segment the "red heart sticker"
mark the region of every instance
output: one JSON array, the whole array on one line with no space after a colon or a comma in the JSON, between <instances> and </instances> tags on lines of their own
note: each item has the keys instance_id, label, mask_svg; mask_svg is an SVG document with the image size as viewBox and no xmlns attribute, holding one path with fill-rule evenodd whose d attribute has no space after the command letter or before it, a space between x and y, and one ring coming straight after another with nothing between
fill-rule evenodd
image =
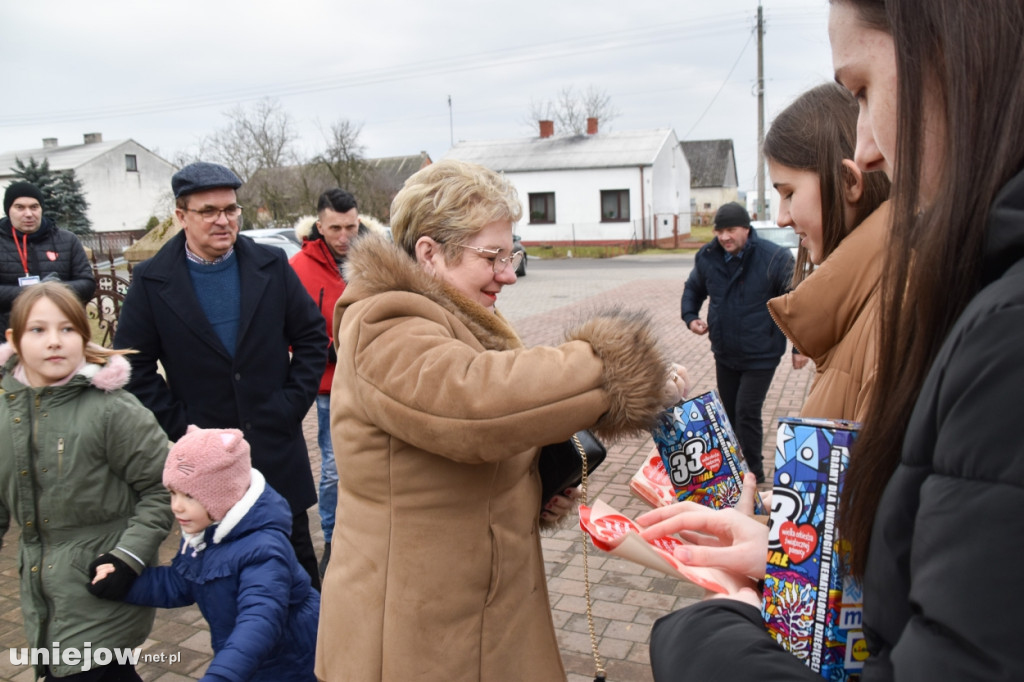
<instances>
[{"instance_id":1,"label":"red heart sticker","mask_svg":"<svg viewBox=\"0 0 1024 682\"><path fill-rule=\"evenodd\" d=\"M646 478L656 485L662 485L667 486L671 483L662 459L659 454L650 458L647 464L644 468L644 474Z\"/></svg>"},{"instance_id":2,"label":"red heart sticker","mask_svg":"<svg viewBox=\"0 0 1024 682\"><path fill-rule=\"evenodd\" d=\"M702 455L700 461L705 470L709 471L714 474L718 472L722 465L722 456L720 450L716 449L712 449L712 450Z\"/></svg>"},{"instance_id":3,"label":"red heart sticker","mask_svg":"<svg viewBox=\"0 0 1024 682\"><path fill-rule=\"evenodd\" d=\"M51 261L56 261L59 255L57 252L53 251L45 251L47 258Z\"/></svg>"},{"instance_id":4,"label":"red heart sticker","mask_svg":"<svg viewBox=\"0 0 1024 682\"><path fill-rule=\"evenodd\" d=\"M801 563L814 553L818 543L818 535L814 527L808 524L798 526L792 521L787 520L781 524L779 532L779 540L784 550L794 563Z\"/></svg>"}]
</instances>

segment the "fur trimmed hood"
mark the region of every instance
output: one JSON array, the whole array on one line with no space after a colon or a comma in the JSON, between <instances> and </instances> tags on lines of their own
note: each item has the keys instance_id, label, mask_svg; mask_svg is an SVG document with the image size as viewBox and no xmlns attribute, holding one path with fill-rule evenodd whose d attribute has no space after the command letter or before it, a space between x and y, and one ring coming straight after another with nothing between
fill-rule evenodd
<instances>
[{"instance_id":1,"label":"fur trimmed hood","mask_svg":"<svg viewBox=\"0 0 1024 682\"><path fill-rule=\"evenodd\" d=\"M104 365L87 363L76 373L87 379L91 385L106 392L110 392L123 388L128 383L131 373L130 363L121 355L114 355L109 357ZM11 360L17 356L11 343L2 343L0 347L0 366L4 366L5 372L12 372L18 362ZM89 341L89 346L95 348L101 348Z\"/></svg>"},{"instance_id":2,"label":"fur trimmed hood","mask_svg":"<svg viewBox=\"0 0 1024 682\"><path fill-rule=\"evenodd\" d=\"M319 238L319 232L315 226L318 219L316 215L306 215L300 217L294 224L294 232L300 243L305 241ZM377 219L371 216L360 214L359 219L361 226L366 228L368 234L373 234L382 237L386 236L386 230L384 225Z\"/></svg>"},{"instance_id":3,"label":"fur trimmed hood","mask_svg":"<svg viewBox=\"0 0 1024 682\"><path fill-rule=\"evenodd\" d=\"M353 243L343 270L348 285L336 309L334 319L334 338L345 310L353 303L380 293L402 291L423 295L456 316L488 350L509 350L523 347L521 340L506 319L497 310L493 313L444 282L426 272L409 256L387 239L368 236Z\"/></svg>"}]
</instances>

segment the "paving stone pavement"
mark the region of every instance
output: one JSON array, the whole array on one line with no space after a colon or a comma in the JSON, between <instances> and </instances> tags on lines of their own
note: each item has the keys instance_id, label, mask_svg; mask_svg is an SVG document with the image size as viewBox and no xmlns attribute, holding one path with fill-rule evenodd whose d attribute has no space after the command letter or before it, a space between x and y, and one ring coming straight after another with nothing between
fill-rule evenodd
<instances>
[{"instance_id":1,"label":"paving stone pavement","mask_svg":"<svg viewBox=\"0 0 1024 682\"><path fill-rule=\"evenodd\" d=\"M714 367L707 338L692 335L679 319L679 303L685 278L692 264L692 255L622 256L611 267L608 260L578 261L568 268L557 262L530 260L529 274L499 296L498 307L514 324L528 346L560 341L568 324L595 309L610 306L646 309L651 315L668 355L688 368L695 393L715 388ZM651 624L659 617L701 599L704 591L691 584L601 553L591 546L588 561L595 631L610 682L650 682L648 641ZM581 534L574 516L565 528L550 533L542 540L553 617L569 682L593 680L594 667L587 622ZM201 678L212 655L206 623L196 606L159 611L153 630L143 646L139 674L148 682L184 682ZM18 530L15 526L6 534L0 554L0 681L29 682L35 678L29 668L12 664L6 650L28 646L21 623L16 552ZM649 508L630 494L627 483L653 445L647 436L611 443L605 464L590 478L589 493L633 518ZM814 374L811 366L796 372L785 356L774 378L764 409L766 467L770 476L776 418L798 413ZM310 452L310 462L315 477L319 476L319 453L316 443L316 413L312 409L302 424ZM168 563L179 546L180 534L176 528L160 548L161 562ZM315 506L311 511L311 528L318 553L323 541Z\"/></svg>"}]
</instances>

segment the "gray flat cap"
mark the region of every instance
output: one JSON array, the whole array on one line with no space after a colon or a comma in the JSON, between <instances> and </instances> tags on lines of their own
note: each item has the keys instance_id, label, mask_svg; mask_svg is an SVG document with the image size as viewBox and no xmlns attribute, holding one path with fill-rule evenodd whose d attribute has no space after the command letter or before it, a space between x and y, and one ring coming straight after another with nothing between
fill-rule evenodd
<instances>
[{"instance_id":1,"label":"gray flat cap","mask_svg":"<svg viewBox=\"0 0 1024 682\"><path fill-rule=\"evenodd\" d=\"M237 189L242 185L242 181L227 167L217 164L206 162L196 162L186 166L172 176L172 189L176 198L197 192L217 188L226 188Z\"/></svg>"}]
</instances>

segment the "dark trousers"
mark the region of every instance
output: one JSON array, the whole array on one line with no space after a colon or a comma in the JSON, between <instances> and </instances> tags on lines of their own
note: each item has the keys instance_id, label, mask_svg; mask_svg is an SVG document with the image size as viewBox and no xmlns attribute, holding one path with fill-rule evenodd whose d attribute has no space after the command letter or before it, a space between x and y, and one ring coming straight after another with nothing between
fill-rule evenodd
<instances>
[{"instance_id":1,"label":"dark trousers","mask_svg":"<svg viewBox=\"0 0 1024 682\"><path fill-rule=\"evenodd\" d=\"M314 589L320 592L321 586L319 568L310 533L308 514L305 510L293 515L293 524L290 539L300 566L309 574Z\"/></svg>"},{"instance_id":2,"label":"dark trousers","mask_svg":"<svg viewBox=\"0 0 1024 682\"><path fill-rule=\"evenodd\" d=\"M716 362L717 385L726 413L738 439L740 449L750 469L760 480L764 478L762 449L763 441L762 411L764 402L775 372L775 368L763 370L734 370Z\"/></svg>"}]
</instances>

